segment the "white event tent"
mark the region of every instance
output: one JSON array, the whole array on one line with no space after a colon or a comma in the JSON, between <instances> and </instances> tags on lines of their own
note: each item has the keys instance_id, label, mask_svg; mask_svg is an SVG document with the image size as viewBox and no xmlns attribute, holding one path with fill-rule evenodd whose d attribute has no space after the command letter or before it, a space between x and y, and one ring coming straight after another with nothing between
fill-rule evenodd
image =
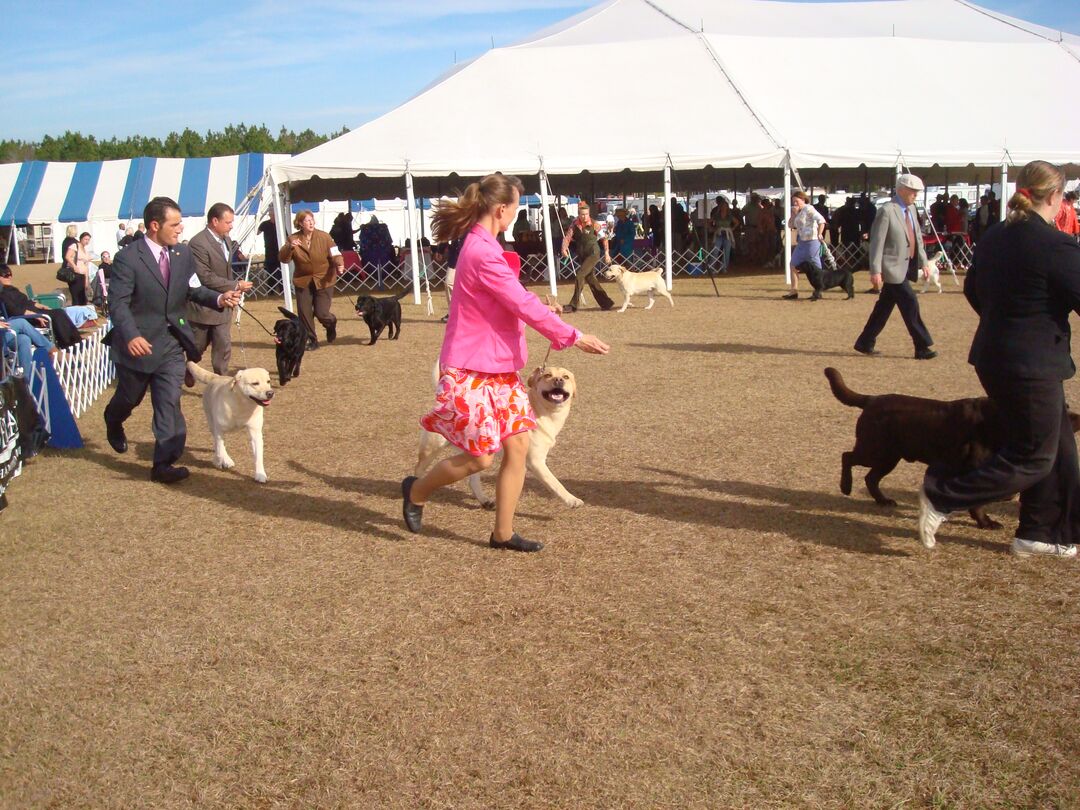
<instances>
[{"instance_id":1,"label":"white event tent","mask_svg":"<svg viewBox=\"0 0 1080 810\"><path fill-rule=\"evenodd\" d=\"M405 184L408 199L449 193L463 181L496 170L519 175L545 196L583 178L607 191L640 189L663 178L669 199L673 172L683 187L718 188L726 177L783 176L789 196L792 171L797 181L873 171L879 179L906 168L934 175L953 168L953 177L986 178L996 168L1004 189L1009 168L1040 158L1060 164L1080 163L1080 107L1068 89L1080 85L1080 38L986 10L965 0L882 0L874 2L797 3L768 0L609 0L511 46L495 48L456 68L389 113L331 141L273 166L269 173L283 203L288 199L341 199L396 195ZM418 272L414 256L414 295L419 302ZM554 265L549 245L549 270L554 286Z\"/></svg>"}]
</instances>

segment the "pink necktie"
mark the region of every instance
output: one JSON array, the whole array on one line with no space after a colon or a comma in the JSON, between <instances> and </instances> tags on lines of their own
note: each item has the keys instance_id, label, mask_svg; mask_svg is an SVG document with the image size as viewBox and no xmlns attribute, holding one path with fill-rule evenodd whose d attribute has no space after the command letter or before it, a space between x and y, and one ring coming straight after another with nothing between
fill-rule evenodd
<instances>
[{"instance_id":1,"label":"pink necktie","mask_svg":"<svg viewBox=\"0 0 1080 810\"><path fill-rule=\"evenodd\" d=\"M160 254L159 259L159 269L163 278L166 287L168 287L170 278L170 266L167 248L163 249Z\"/></svg>"}]
</instances>

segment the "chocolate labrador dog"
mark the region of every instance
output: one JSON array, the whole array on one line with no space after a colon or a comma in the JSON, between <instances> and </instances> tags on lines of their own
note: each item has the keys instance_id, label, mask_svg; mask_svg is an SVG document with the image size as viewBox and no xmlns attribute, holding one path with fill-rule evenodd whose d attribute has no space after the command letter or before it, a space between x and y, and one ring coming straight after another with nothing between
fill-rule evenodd
<instances>
[{"instance_id":1,"label":"chocolate labrador dog","mask_svg":"<svg viewBox=\"0 0 1080 810\"><path fill-rule=\"evenodd\" d=\"M852 466L870 467L864 479L868 490L879 505L894 506L896 502L882 493L878 483L902 460L937 465L951 474L958 474L974 468L993 455L1004 441L1005 427L993 403L986 397L942 401L897 394L875 395L858 394L847 387L839 371L827 367L824 372L836 398L843 404L863 409L856 423L856 442L853 450L842 453L841 491L849 496L852 489ZM977 526L984 529L1001 528L1001 524L990 518L980 506L969 510ZM1080 429L1080 415L1069 412L1074 431Z\"/></svg>"}]
</instances>

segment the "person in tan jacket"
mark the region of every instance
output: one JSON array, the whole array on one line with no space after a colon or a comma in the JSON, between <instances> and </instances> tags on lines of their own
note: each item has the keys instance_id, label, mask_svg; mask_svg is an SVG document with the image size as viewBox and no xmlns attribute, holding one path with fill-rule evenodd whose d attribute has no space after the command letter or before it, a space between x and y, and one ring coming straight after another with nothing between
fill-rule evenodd
<instances>
[{"instance_id":1,"label":"person in tan jacket","mask_svg":"<svg viewBox=\"0 0 1080 810\"><path fill-rule=\"evenodd\" d=\"M318 349L318 344L314 324L315 318L325 327L327 344L336 340L336 319L331 310L333 291L337 277L343 268L343 260L339 250L328 233L316 229L312 212L306 209L298 212L294 219L295 231L278 253L281 261L294 263L293 280L296 294L298 314L308 333L308 350Z\"/></svg>"}]
</instances>

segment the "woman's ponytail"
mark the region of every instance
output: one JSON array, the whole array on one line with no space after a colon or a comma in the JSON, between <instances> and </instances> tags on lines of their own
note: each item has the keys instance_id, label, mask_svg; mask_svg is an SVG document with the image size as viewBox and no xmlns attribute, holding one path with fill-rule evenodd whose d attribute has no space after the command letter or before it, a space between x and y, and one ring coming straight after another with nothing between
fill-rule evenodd
<instances>
[{"instance_id":1,"label":"woman's ponytail","mask_svg":"<svg viewBox=\"0 0 1080 810\"><path fill-rule=\"evenodd\" d=\"M471 184L459 195L457 200L444 200L439 202L437 209L432 217L432 233L436 242L450 242L465 236L481 217L490 210L499 205L511 205L514 201L514 191L520 196L524 190L523 183L516 177L495 173Z\"/></svg>"},{"instance_id":2,"label":"woman's ponytail","mask_svg":"<svg viewBox=\"0 0 1080 810\"><path fill-rule=\"evenodd\" d=\"M1009 224L1029 219L1036 204L1043 204L1056 192L1064 188L1065 176L1061 170L1046 161L1037 160L1029 163L1022 168L1016 179L1017 190L1009 200L1007 205L1009 212L1006 220Z\"/></svg>"}]
</instances>

